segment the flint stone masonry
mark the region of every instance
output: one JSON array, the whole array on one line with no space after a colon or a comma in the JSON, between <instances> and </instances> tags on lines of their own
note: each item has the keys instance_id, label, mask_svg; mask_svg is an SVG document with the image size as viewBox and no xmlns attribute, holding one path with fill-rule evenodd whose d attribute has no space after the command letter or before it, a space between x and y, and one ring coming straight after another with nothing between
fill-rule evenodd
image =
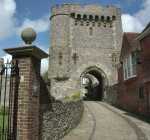
<instances>
[{"instance_id":1,"label":"flint stone masonry","mask_svg":"<svg viewBox=\"0 0 150 140\"><path fill-rule=\"evenodd\" d=\"M83 110L83 105L82 101L77 101L65 102L65 103L60 101L56 101L52 103L52 109L48 109L48 104L42 104L41 107L41 129L40 127L41 140L59 140L72 129L76 127L80 121L82 116Z\"/></svg>"},{"instance_id":2,"label":"flint stone masonry","mask_svg":"<svg viewBox=\"0 0 150 140\"><path fill-rule=\"evenodd\" d=\"M55 6L52 9L52 13L50 18L51 22L51 42L49 62L49 78L51 82L51 93L56 99L60 96L65 96L67 90L69 90L68 94L72 93L80 87L80 77L83 72L90 67L95 67L101 70L106 75L104 80L109 82L104 88L114 86L117 82L117 66L119 58L122 40L122 36L121 15L120 9L113 6L106 6L108 7L93 5L86 5L82 6L77 4L63 4L65 5ZM56 88L61 84L61 89ZM88 17L85 20L84 16Z\"/></svg>"}]
</instances>

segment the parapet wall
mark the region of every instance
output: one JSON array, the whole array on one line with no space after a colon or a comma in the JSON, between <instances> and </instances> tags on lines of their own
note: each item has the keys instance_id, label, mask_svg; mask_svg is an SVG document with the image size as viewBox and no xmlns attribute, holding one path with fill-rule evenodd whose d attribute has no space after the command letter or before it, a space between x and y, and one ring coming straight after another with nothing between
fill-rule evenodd
<instances>
[{"instance_id":1,"label":"parapet wall","mask_svg":"<svg viewBox=\"0 0 150 140\"><path fill-rule=\"evenodd\" d=\"M120 10L120 8L116 8L115 6L110 5L106 6L96 5L88 5L72 4L63 4L61 5L56 5L52 7L51 12L52 10L52 15L59 14L68 14L75 11L75 12L80 13L85 13L89 14L87 13L99 14L103 14L108 15L113 14L117 15L115 14L120 14L118 13Z\"/></svg>"}]
</instances>

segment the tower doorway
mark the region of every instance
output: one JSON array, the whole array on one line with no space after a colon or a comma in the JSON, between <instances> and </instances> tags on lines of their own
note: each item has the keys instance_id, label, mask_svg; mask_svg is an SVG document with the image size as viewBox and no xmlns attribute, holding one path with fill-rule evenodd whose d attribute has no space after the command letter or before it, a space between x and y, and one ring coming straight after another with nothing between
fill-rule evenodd
<instances>
[{"instance_id":1,"label":"tower doorway","mask_svg":"<svg viewBox=\"0 0 150 140\"><path fill-rule=\"evenodd\" d=\"M91 67L89 68L81 74L81 83L82 89L83 87L85 92L84 95L84 99L87 100L100 100L100 101L104 99L105 93L106 81L104 73L99 69L96 67Z\"/></svg>"}]
</instances>

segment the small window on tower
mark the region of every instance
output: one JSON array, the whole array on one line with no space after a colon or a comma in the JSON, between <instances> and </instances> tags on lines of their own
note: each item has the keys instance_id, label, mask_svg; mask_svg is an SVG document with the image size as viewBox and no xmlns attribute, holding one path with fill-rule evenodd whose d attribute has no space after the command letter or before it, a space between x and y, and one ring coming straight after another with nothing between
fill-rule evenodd
<instances>
[{"instance_id":1,"label":"small window on tower","mask_svg":"<svg viewBox=\"0 0 150 140\"><path fill-rule=\"evenodd\" d=\"M91 26L89 29L89 35L92 36L93 34L93 28Z\"/></svg>"},{"instance_id":2,"label":"small window on tower","mask_svg":"<svg viewBox=\"0 0 150 140\"><path fill-rule=\"evenodd\" d=\"M82 20L80 25L83 26L84 24L84 22Z\"/></svg>"},{"instance_id":3,"label":"small window on tower","mask_svg":"<svg viewBox=\"0 0 150 140\"><path fill-rule=\"evenodd\" d=\"M77 53L74 53L72 57L74 61L74 64L76 64L78 59L79 59L79 55L78 57Z\"/></svg>"},{"instance_id":4,"label":"small window on tower","mask_svg":"<svg viewBox=\"0 0 150 140\"><path fill-rule=\"evenodd\" d=\"M81 19L81 15L79 14L77 14L77 19L80 20Z\"/></svg>"},{"instance_id":5,"label":"small window on tower","mask_svg":"<svg viewBox=\"0 0 150 140\"><path fill-rule=\"evenodd\" d=\"M101 21L104 21L104 16L101 16Z\"/></svg>"},{"instance_id":6,"label":"small window on tower","mask_svg":"<svg viewBox=\"0 0 150 140\"><path fill-rule=\"evenodd\" d=\"M96 14L95 19L96 22L99 21L99 16L97 15Z\"/></svg>"},{"instance_id":7,"label":"small window on tower","mask_svg":"<svg viewBox=\"0 0 150 140\"><path fill-rule=\"evenodd\" d=\"M99 23L98 21L98 27L102 26L101 25L100 21Z\"/></svg>"},{"instance_id":8,"label":"small window on tower","mask_svg":"<svg viewBox=\"0 0 150 140\"><path fill-rule=\"evenodd\" d=\"M114 14L112 17L112 20L116 20L116 16Z\"/></svg>"},{"instance_id":9,"label":"small window on tower","mask_svg":"<svg viewBox=\"0 0 150 140\"><path fill-rule=\"evenodd\" d=\"M71 13L70 16L73 18L75 18L75 13Z\"/></svg>"},{"instance_id":10,"label":"small window on tower","mask_svg":"<svg viewBox=\"0 0 150 140\"><path fill-rule=\"evenodd\" d=\"M87 15L83 15L83 20L87 20Z\"/></svg>"},{"instance_id":11,"label":"small window on tower","mask_svg":"<svg viewBox=\"0 0 150 140\"><path fill-rule=\"evenodd\" d=\"M89 22L87 20L86 25L87 26L89 26Z\"/></svg>"},{"instance_id":12,"label":"small window on tower","mask_svg":"<svg viewBox=\"0 0 150 140\"><path fill-rule=\"evenodd\" d=\"M107 16L107 22L110 22L110 18L111 17Z\"/></svg>"},{"instance_id":13,"label":"small window on tower","mask_svg":"<svg viewBox=\"0 0 150 140\"><path fill-rule=\"evenodd\" d=\"M75 25L77 26L78 25L78 21L76 19L75 21Z\"/></svg>"},{"instance_id":14,"label":"small window on tower","mask_svg":"<svg viewBox=\"0 0 150 140\"><path fill-rule=\"evenodd\" d=\"M92 22L92 26L95 26L95 22Z\"/></svg>"},{"instance_id":15,"label":"small window on tower","mask_svg":"<svg viewBox=\"0 0 150 140\"><path fill-rule=\"evenodd\" d=\"M59 65L62 65L62 59L63 57L62 52L59 52Z\"/></svg>"},{"instance_id":16,"label":"small window on tower","mask_svg":"<svg viewBox=\"0 0 150 140\"><path fill-rule=\"evenodd\" d=\"M93 16L91 15L89 15L89 20L92 21L93 20Z\"/></svg>"}]
</instances>

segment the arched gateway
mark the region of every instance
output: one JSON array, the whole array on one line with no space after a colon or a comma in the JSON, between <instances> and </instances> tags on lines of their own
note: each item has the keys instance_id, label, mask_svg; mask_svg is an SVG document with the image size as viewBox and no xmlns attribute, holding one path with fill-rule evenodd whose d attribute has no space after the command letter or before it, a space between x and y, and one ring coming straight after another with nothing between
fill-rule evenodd
<instances>
[{"instance_id":1,"label":"arched gateway","mask_svg":"<svg viewBox=\"0 0 150 140\"><path fill-rule=\"evenodd\" d=\"M85 99L92 100L102 100L104 99L106 95L105 94L105 90L108 85L108 81L106 75L103 70L102 70L99 68L95 66L94 66L87 68L81 75L81 84L82 88L86 88Z\"/></svg>"}]
</instances>

